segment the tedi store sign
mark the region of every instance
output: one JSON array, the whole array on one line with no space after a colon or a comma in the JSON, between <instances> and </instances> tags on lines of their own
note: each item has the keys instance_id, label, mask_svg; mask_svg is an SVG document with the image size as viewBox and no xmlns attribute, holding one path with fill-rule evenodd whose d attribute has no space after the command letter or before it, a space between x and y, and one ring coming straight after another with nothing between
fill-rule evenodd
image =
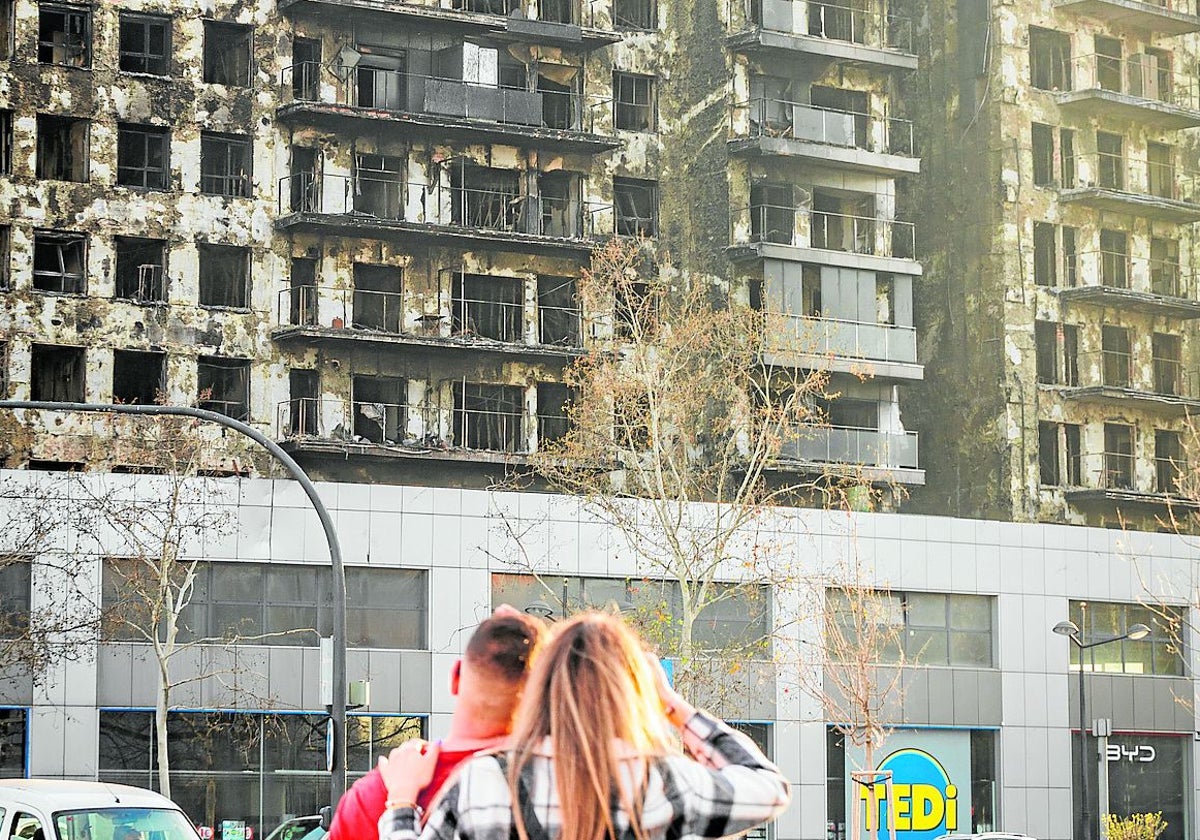
<instances>
[{"instance_id":1,"label":"tedi store sign","mask_svg":"<svg viewBox=\"0 0 1200 840\"><path fill-rule=\"evenodd\" d=\"M944 834L971 830L970 736L966 731L929 731L905 730L893 732L885 744L877 770L892 773L892 795L889 803L885 786L881 784L870 787L854 783L847 779L848 807L858 809L861 826L867 830L878 825L881 838L886 838L894 824L897 840L932 840ZM847 749L847 768L863 767L861 750Z\"/></svg>"}]
</instances>

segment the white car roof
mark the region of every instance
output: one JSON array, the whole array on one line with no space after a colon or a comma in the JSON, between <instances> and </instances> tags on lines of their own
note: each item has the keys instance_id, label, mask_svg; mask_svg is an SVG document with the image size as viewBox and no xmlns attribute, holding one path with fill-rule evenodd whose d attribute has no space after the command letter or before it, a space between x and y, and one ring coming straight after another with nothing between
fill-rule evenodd
<instances>
[{"instance_id":1,"label":"white car roof","mask_svg":"<svg viewBox=\"0 0 1200 840\"><path fill-rule=\"evenodd\" d=\"M176 804L159 794L147 789L111 783L42 779L0 779L0 808L9 802L37 807L47 813L59 811L119 807L163 808L180 810Z\"/></svg>"}]
</instances>

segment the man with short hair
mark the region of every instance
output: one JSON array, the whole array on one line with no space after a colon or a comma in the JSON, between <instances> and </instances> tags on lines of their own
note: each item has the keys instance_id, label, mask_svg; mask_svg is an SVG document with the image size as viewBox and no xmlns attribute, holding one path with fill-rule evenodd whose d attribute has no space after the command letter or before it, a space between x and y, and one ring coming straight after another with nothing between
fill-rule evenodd
<instances>
[{"instance_id":1,"label":"man with short hair","mask_svg":"<svg viewBox=\"0 0 1200 840\"><path fill-rule=\"evenodd\" d=\"M425 809L457 765L477 752L499 746L509 735L515 710L531 664L541 643L544 625L536 619L504 604L481 623L469 641L464 655L453 664L450 676L450 691L457 698L447 735L441 740L436 767L430 784L421 791L417 804ZM386 790L378 769L372 768L368 774L355 782L341 799L330 827L328 840L372 840L377 837L378 820L385 810Z\"/></svg>"}]
</instances>

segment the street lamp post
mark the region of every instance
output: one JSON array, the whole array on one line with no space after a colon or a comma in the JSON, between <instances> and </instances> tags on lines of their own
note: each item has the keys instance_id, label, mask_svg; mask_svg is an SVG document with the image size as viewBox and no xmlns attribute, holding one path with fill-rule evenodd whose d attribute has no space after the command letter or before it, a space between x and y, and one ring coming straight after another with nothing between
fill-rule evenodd
<instances>
[{"instance_id":1,"label":"street lamp post","mask_svg":"<svg viewBox=\"0 0 1200 840\"><path fill-rule=\"evenodd\" d=\"M1079 703L1080 753L1079 788L1081 795L1081 805L1082 827L1081 840L1090 840L1091 824L1090 820L1087 757L1087 713L1083 651L1127 639L1140 640L1151 634L1150 628L1143 624L1134 624L1125 634L1116 637L1088 642L1081 641L1081 631L1073 621L1061 621L1052 628L1054 633L1068 637L1080 652L1078 675L1079 675Z\"/></svg>"}]
</instances>

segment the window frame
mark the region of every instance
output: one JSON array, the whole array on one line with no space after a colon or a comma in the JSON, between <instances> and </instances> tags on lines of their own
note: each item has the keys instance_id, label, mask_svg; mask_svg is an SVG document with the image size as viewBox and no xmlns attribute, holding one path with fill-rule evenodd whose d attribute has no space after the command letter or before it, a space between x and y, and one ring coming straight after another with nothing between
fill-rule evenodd
<instances>
[{"instance_id":1,"label":"window frame","mask_svg":"<svg viewBox=\"0 0 1200 840\"><path fill-rule=\"evenodd\" d=\"M88 265L89 240L87 234L78 232L35 229L33 237L33 291L49 294L74 295L86 295L88 287ZM60 243L57 260L61 268L57 273L37 269L39 247L53 242ZM78 245L81 250L79 263L80 269L77 275L68 271L63 258L62 243ZM38 276L59 278L58 288L39 286ZM73 278L72 288L67 288L67 282Z\"/></svg>"},{"instance_id":2,"label":"window frame","mask_svg":"<svg viewBox=\"0 0 1200 840\"><path fill-rule=\"evenodd\" d=\"M660 219L658 185L658 181L618 176L613 177L614 233L618 236L641 238L656 238L659 234ZM636 209L634 190L641 190L648 196L650 216L625 215L621 206L622 200L629 204L629 210Z\"/></svg>"},{"instance_id":3,"label":"window frame","mask_svg":"<svg viewBox=\"0 0 1200 840\"><path fill-rule=\"evenodd\" d=\"M613 88L613 124L615 129L643 133L657 133L657 116L656 77L649 74L642 74L614 69L612 82ZM635 117L644 110L645 114L644 125L638 125L639 120ZM633 97L628 100L622 99L622 94L628 92ZM634 116L632 120L622 118L623 113L627 116ZM641 96L645 98L644 102L638 101Z\"/></svg>"},{"instance_id":4,"label":"window frame","mask_svg":"<svg viewBox=\"0 0 1200 840\"><path fill-rule=\"evenodd\" d=\"M253 193L253 144L251 135L201 131L200 175L199 188L200 194L229 198L251 198ZM241 152L240 162L234 158L235 152ZM213 185L224 185L214 190ZM220 167L214 166L219 161Z\"/></svg>"},{"instance_id":5,"label":"window frame","mask_svg":"<svg viewBox=\"0 0 1200 840\"><path fill-rule=\"evenodd\" d=\"M35 176L39 181L60 181L72 183L90 183L90 136L91 120L87 118L48 113L38 113L36 119L37 124ZM49 163L54 157L49 146L52 136L57 135L57 141L69 148L74 144L74 131L81 126L83 131L81 161L77 162L64 154L52 171Z\"/></svg>"},{"instance_id":6,"label":"window frame","mask_svg":"<svg viewBox=\"0 0 1200 840\"><path fill-rule=\"evenodd\" d=\"M38 51L37 64L44 65L88 69L92 67L94 39L92 9L88 6L56 2L38 2ZM73 19L79 19L81 32L72 33L70 24L65 26L67 36L76 35L82 37L82 45L76 48L69 44L56 44L52 41L43 41L43 14L47 12L64 15L64 24ZM79 63L52 60L54 49L77 48L81 57ZM47 51L50 58L46 58Z\"/></svg>"},{"instance_id":7,"label":"window frame","mask_svg":"<svg viewBox=\"0 0 1200 840\"><path fill-rule=\"evenodd\" d=\"M249 247L219 243L197 242L197 253L198 305L205 308L247 311L251 309L253 288L252 271L252 253ZM237 279L230 286L230 293L225 295L223 300L218 300L216 284L220 278L215 275L218 269L214 261L219 259L237 260L241 267L240 290L236 285Z\"/></svg>"},{"instance_id":8,"label":"window frame","mask_svg":"<svg viewBox=\"0 0 1200 840\"><path fill-rule=\"evenodd\" d=\"M250 421L251 403L250 404L252 359L218 356L199 356L197 360L197 399L199 407L214 411L244 422ZM218 398L232 394L235 384L240 393L237 400ZM241 384L222 380L232 379L235 373L241 377ZM236 406L240 410L230 414L230 409ZM209 396L204 398L205 390L210 390ZM204 382L207 371L209 382Z\"/></svg>"},{"instance_id":9,"label":"window frame","mask_svg":"<svg viewBox=\"0 0 1200 840\"><path fill-rule=\"evenodd\" d=\"M153 191L165 191L171 188L171 135L169 127L142 124L118 123L118 140L117 185L135 189ZM141 148L142 161L140 165L135 165L124 156L125 146L123 140L136 135L142 139ZM158 150L163 164L159 167L151 166L148 161L151 157L151 140L157 140L160 146ZM141 173L140 183L122 179L122 171L129 171Z\"/></svg>"},{"instance_id":10,"label":"window frame","mask_svg":"<svg viewBox=\"0 0 1200 840\"><path fill-rule=\"evenodd\" d=\"M168 15L123 10L119 13L118 26L118 70L122 73L153 76L163 78L171 76L173 18ZM143 49L136 51L128 48L126 44L126 25L140 27ZM151 29L155 26L163 27L163 45L161 54L151 52ZM142 69L135 69L125 66L128 59L139 62L143 65ZM155 69L160 65L162 69Z\"/></svg>"},{"instance_id":11,"label":"window frame","mask_svg":"<svg viewBox=\"0 0 1200 840\"><path fill-rule=\"evenodd\" d=\"M1080 640L1086 643L1108 638L1110 643L1090 648L1087 662L1083 663L1082 651L1075 645L1070 646L1069 671L1078 672L1081 668L1087 673L1114 673L1158 677L1183 677L1186 671L1185 664L1190 648L1184 606L1165 604L1146 605L1137 603L1072 600L1068 604L1068 616L1080 630ZM1150 635L1140 641L1121 637L1136 623L1146 624L1151 630ZM1104 631L1097 631L1097 615L1116 614L1118 626ZM1158 669L1160 651L1169 655L1165 661L1175 662L1176 668L1164 672ZM1129 670L1131 662L1149 663L1150 671ZM1131 651L1148 650L1150 656L1141 659L1131 656ZM1112 666L1119 663L1120 668L1099 667L1105 665ZM1163 625L1176 624L1173 630ZM1104 657L1095 665L1097 655Z\"/></svg>"},{"instance_id":12,"label":"window frame","mask_svg":"<svg viewBox=\"0 0 1200 840\"><path fill-rule=\"evenodd\" d=\"M253 46L255 29L252 25L233 22L204 19L203 24L202 65L202 81L207 84L219 84L229 87L250 88L254 79L255 67ZM246 65L245 74L239 81L218 72L217 61L219 57L232 54L236 46L244 46ZM234 38L243 44L233 44Z\"/></svg>"}]
</instances>

